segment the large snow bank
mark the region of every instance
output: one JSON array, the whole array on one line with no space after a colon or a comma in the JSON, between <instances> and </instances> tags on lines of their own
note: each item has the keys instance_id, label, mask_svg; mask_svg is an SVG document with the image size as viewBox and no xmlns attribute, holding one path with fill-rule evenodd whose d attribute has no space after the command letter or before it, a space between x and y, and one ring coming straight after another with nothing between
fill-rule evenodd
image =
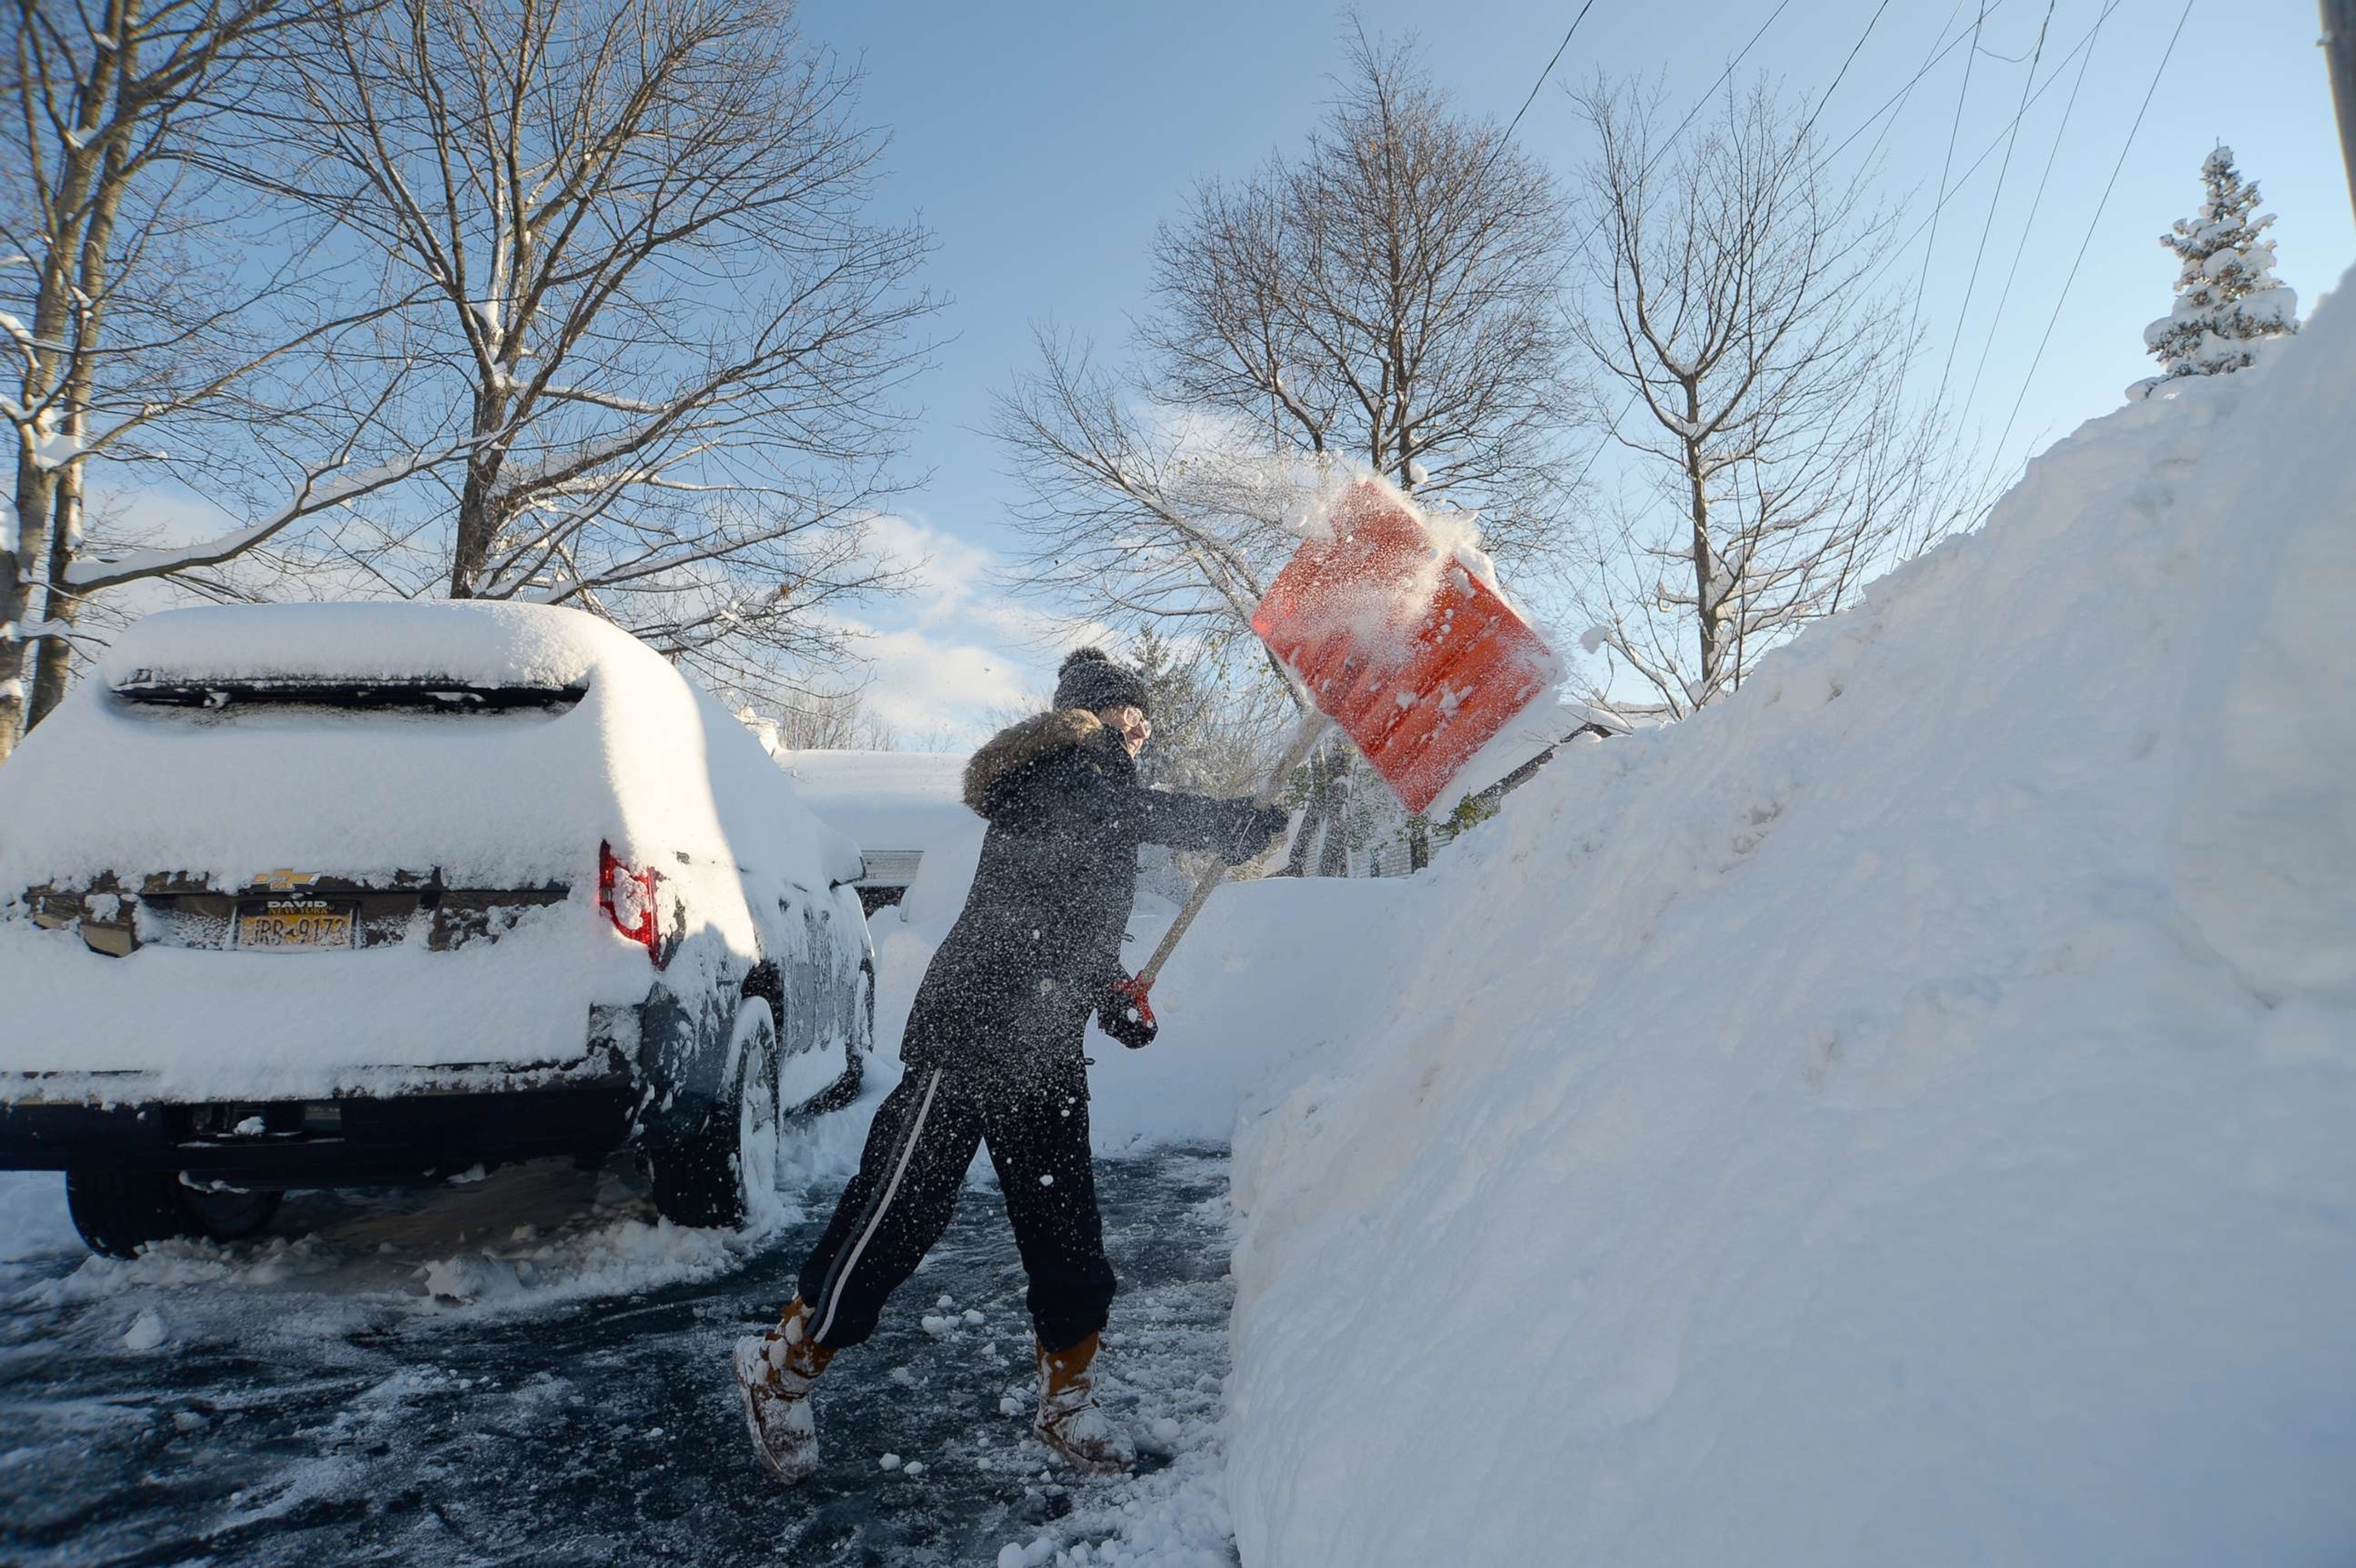
<instances>
[{"instance_id":1,"label":"large snow bank","mask_svg":"<svg viewBox=\"0 0 2356 1568\"><path fill-rule=\"evenodd\" d=\"M1568 752L1411 890L1401 931L1268 1027L1330 1038L1239 1131L1233 1509L1245 1563L2319 1563L2356 1552L2356 720L2345 613L2356 601L2356 311L2342 292L2270 368L2190 382L2090 425L2036 463L1980 534L1951 542L1770 660L1740 693L1681 726Z\"/></svg>"}]
</instances>

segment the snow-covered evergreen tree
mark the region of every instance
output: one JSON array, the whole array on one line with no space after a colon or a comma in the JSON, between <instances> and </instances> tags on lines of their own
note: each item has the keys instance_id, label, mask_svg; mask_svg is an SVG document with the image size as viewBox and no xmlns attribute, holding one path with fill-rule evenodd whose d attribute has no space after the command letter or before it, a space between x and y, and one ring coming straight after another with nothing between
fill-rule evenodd
<instances>
[{"instance_id":1,"label":"snow-covered evergreen tree","mask_svg":"<svg viewBox=\"0 0 2356 1568\"><path fill-rule=\"evenodd\" d=\"M2296 293L2274 276L2275 242L2265 235L2275 216L2255 212L2260 197L2256 182L2242 178L2230 148L2220 144L2205 158L2201 171L2206 198L2194 217L2178 220L2159 240L2181 260L2172 312L2145 328L2146 346L2165 368L2159 379L2233 372L2254 363L2256 341L2289 336L2297 330Z\"/></svg>"}]
</instances>

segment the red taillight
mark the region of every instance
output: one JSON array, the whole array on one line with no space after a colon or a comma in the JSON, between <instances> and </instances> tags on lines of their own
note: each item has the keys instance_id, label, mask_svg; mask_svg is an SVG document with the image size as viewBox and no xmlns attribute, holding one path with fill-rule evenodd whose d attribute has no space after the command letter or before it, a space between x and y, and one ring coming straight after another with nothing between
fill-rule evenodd
<instances>
[{"instance_id":1,"label":"red taillight","mask_svg":"<svg viewBox=\"0 0 2356 1568\"><path fill-rule=\"evenodd\" d=\"M609 843L601 843L598 887L600 903L620 934L644 946L659 965L662 960L659 905L659 873L653 869L639 869L616 858Z\"/></svg>"}]
</instances>

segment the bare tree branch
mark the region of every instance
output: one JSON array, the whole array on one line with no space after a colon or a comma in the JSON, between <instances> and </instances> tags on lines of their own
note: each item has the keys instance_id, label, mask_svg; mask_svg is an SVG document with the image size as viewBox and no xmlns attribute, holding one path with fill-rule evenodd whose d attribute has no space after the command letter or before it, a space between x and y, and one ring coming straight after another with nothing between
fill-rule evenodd
<instances>
[{"instance_id":1,"label":"bare tree branch","mask_svg":"<svg viewBox=\"0 0 2356 1568\"><path fill-rule=\"evenodd\" d=\"M1679 717L1739 686L1756 660L1811 620L1838 610L1861 581L1969 520L1936 412L1910 413L1901 396L1905 367L1916 348L1900 305L1869 291L1890 240L1891 215L1865 208L1861 182L1829 187L1803 126L1763 88L1728 96L1714 125L1671 159L1654 142L1657 93L1599 81L1579 97L1600 143L1585 183L1603 247L1589 252L1589 287L1573 328L1601 373L1624 391L1637 418L1612 436L1637 462L1633 484L1592 530L1572 595L1594 624L1587 637L1653 692L1654 702L1601 704Z\"/></svg>"}]
</instances>

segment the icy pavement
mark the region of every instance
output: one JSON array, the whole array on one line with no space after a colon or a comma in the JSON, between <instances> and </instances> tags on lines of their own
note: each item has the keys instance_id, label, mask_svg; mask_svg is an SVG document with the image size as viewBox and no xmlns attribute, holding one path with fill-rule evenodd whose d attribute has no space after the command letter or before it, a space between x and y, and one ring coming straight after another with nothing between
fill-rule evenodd
<instances>
[{"instance_id":1,"label":"icy pavement","mask_svg":"<svg viewBox=\"0 0 2356 1568\"><path fill-rule=\"evenodd\" d=\"M753 1458L726 1367L729 1341L770 1321L824 1215L825 1192L759 1243L647 1223L642 1200L616 1180L548 1164L501 1172L476 1187L359 1200L303 1194L257 1245L183 1248L118 1265L59 1250L52 1223L0 1269L0 1559L14 1563L580 1563L672 1559L711 1563L1231 1563L1219 1424L1231 1286L1225 1152L1194 1147L1101 1165L1108 1246L1124 1285L1107 1339L1108 1403L1140 1441L1140 1474L1116 1481L1077 1480L1027 1435L1033 1391L1022 1274L994 1189L969 1187L946 1241L895 1302L878 1338L837 1362L818 1395L826 1463L812 1483L787 1492Z\"/></svg>"}]
</instances>

